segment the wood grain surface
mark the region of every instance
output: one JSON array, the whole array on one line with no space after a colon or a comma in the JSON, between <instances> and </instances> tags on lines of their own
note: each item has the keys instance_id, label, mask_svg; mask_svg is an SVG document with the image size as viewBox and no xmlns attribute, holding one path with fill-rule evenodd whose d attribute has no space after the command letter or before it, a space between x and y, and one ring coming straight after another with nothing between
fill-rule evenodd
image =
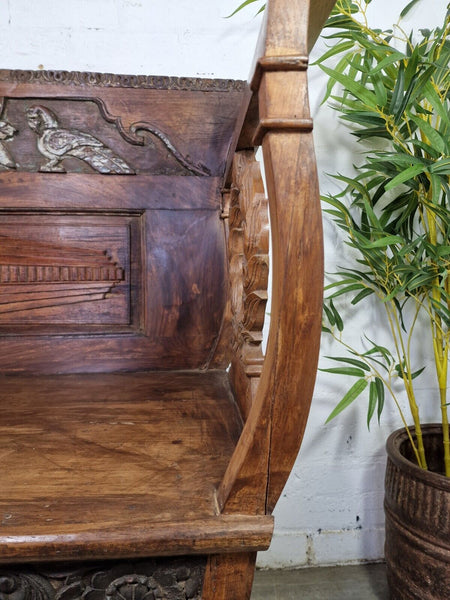
<instances>
[{"instance_id":1,"label":"wood grain surface","mask_svg":"<svg viewBox=\"0 0 450 600\"><path fill-rule=\"evenodd\" d=\"M76 558L78 554L86 559L113 556L201 552L212 548L228 535L230 548L244 544L267 546L271 528L271 521L229 520L218 518L215 500L215 492L240 433L241 421L225 372L211 371L206 373L180 372L40 377L6 376L1 377L0 397L3 408L0 429L0 451L2 479L0 541L0 560L29 560L48 557Z\"/></svg>"}]
</instances>

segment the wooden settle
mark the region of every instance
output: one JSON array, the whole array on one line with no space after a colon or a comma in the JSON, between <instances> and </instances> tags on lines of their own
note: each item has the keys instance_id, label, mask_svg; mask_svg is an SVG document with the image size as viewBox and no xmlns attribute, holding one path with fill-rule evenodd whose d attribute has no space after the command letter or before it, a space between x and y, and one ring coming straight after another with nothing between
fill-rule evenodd
<instances>
[{"instance_id":1,"label":"wooden settle","mask_svg":"<svg viewBox=\"0 0 450 600\"><path fill-rule=\"evenodd\" d=\"M251 82L44 71L0 71L0 459L2 479L0 498L0 590L3 600L84 600L90 595L107 600L249 600L257 552L269 547L273 526L272 512L299 451L315 380L321 319L322 271L321 220L306 80L308 54L334 1L269 0ZM272 246L272 303L269 338L265 357L261 346L269 277L269 209ZM254 152L262 144L267 186L267 199Z\"/></svg>"}]
</instances>

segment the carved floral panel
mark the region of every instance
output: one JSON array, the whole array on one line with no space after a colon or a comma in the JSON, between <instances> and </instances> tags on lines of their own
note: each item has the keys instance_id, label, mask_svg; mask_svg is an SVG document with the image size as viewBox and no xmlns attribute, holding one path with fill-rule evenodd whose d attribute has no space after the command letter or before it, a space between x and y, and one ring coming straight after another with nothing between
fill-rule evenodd
<instances>
[{"instance_id":1,"label":"carved floral panel","mask_svg":"<svg viewBox=\"0 0 450 600\"><path fill-rule=\"evenodd\" d=\"M45 573L40 570L26 570L13 569L0 571L0 597L4 600L200 600L206 561L205 557L182 557L178 558L158 559L142 561L133 564L127 562L99 565L81 566L76 570L65 572L49 571Z\"/></svg>"}]
</instances>

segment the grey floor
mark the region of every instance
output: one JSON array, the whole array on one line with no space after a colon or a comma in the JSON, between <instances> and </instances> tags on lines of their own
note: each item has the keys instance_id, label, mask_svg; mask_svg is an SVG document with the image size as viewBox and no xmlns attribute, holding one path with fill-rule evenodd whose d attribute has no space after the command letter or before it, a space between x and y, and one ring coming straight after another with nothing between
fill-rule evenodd
<instances>
[{"instance_id":1,"label":"grey floor","mask_svg":"<svg viewBox=\"0 0 450 600\"><path fill-rule=\"evenodd\" d=\"M385 564L368 564L355 566L300 569L291 571L256 571L251 600L385 600L389 599L386 582Z\"/></svg>"}]
</instances>

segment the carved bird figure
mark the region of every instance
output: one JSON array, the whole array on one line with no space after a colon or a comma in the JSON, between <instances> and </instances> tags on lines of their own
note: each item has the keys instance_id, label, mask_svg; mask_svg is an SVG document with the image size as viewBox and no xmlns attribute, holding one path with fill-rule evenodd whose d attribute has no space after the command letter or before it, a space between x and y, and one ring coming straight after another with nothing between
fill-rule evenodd
<instances>
[{"instance_id":1,"label":"carved bird figure","mask_svg":"<svg viewBox=\"0 0 450 600\"><path fill-rule=\"evenodd\" d=\"M0 120L0 165L7 168L12 169L16 168L16 164L14 160L9 151L3 142L10 141L19 132L11 124L4 120Z\"/></svg>"},{"instance_id":2,"label":"carved bird figure","mask_svg":"<svg viewBox=\"0 0 450 600\"><path fill-rule=\"evenodd\" d=\"M96 172L111 174L134 174L135 172L127 163L102 142L90 134L74 129L67 129L60 127L56 115L49 108L39 105L33 105L27 109L26 114L29 127L38 135L37 147L41 154L50 160L39 168L41 172L65 172L64 167L59 163L66 158L73 157L80 159L92 167Z\"/></svg>"}]
</instances>

